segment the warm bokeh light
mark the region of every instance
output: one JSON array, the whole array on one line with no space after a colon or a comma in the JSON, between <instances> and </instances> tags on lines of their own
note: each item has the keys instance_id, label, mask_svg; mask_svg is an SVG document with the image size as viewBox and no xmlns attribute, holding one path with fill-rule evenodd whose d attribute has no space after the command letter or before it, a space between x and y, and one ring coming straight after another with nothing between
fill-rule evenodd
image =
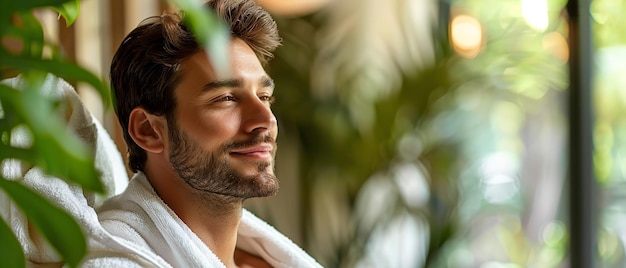
<instances>
[{"instance_id":1,"label":"warm bokeh light","mask_svg":"<svg viewBox=\"0 0 626 268\"><path fill-rule=\"evenodd\" d=\"M546 0L521 0L522 10L522 15L527 24L532 28L542 32L546 30L548 26L548 8Z\"/></svg>"},{"instance_id":2,"label":"warm bokeh light","mask_svg":"<svg viewBox=\"0 0 626 268\"><path fill-rule=\"evenodd\" d=\"M308 14L313 12L319 9L325 5L330 1L328 0L256 0L257 3L261 5L267 10L273 14L289 16L300 16Z\"/></svg>"},{"instance_id":3,"label":"warm bokeh light","mask_svg":"<svg viewBox=\"0 0 626 268\"><path fill-rule=\"evenodd\" d=\"M569 64L582 54L569 48L568 39L574 28L567 19L567 0L419 0L362 1L357 0L255 0L275 17L283 43L266 67L276 86L277 103L271 107L280 121L279 150L276 161L276 172L281 181L281 191L276 197L246 201L246 208L269 222L327 267L563 267L569 265L571 231L566 212L569 206L568 157L568 126ZM597 208L598 225L596 253L598 267L626 267L626 148L626 34L625 0L592 0L589 10L593 49L588 51L593 63L585 73L592 83L593 119L593 172L602 201ZM80 64L108 83L111 58L125 35L146 17L179 10L170 0L83 1L77 23L69 29L54 10L35 11L50 45L43 47L46 58L54 52ZM88 86L79 82L75 87L83 102L113 135L121 153L128 151L113 110L105 107ZM0 37L0 49L18 55L26 44L9 31ZM0 74L14 76L0 68Z\"/></svg>"},{"instance_id":4,"label":"warm bokeh light","mask_svg":"<svg viewBox=\"0 0 626 268\"><path fill-rule=\"evenodd\" d=\"M477 19L467 15L458 15L453 18L450 24L450 36L452 45L455 51L460 55L464 57L471 58L475 57L480 51L482 44L483 37L482 30L480 23Z\"/></svg>"},{"instance_id":5,"label":"warm bokeh light","mask_svg":"<svg viewBox=\"0 0 626 268\"><path fill-rule=\"evenodd\" d=\"M567 41L563 35L557 32L551 32L544 35L542 41L542 45L545 50L549 52L557 58L563 61L563 62L567 62L569 58L569 49Z\"/></svg>"}]
</instances>

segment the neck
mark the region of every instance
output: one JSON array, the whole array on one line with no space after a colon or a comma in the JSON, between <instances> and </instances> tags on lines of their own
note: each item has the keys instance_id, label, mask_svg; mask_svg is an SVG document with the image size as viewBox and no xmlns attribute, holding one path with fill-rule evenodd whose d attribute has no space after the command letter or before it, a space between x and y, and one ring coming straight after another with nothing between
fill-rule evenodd
<instances>
[{"instance_id":1,"label":"neck","mask_svg":"<svg viewBox=\"0 0 626 268\"><path fill-rule=\"evenodd\" d=\"M204 193L194 194L193 202L187 203L194 208L186 209L183 216L179 216L189 227L216 255L227 267L235 267L234 256L237 240L237 231L241 220L243 204L241 200L236 201L228 200L222 196Z\"/></svg>"},{"instance_id":2,"label":"neck","mask_svg":"<svg viewBox=\"0 0 626 268\"><path fill-rule=\"evenodd\" d=\"M241 219L243 204L243 200L210 193L197 191L191 187L181 179L176 176L161 176L164 174L151 174L145 173L158 195L177 215L204 243L227 267L235 267L234 256L237 240L237 232Z\"/></svg>"}]
</instances>

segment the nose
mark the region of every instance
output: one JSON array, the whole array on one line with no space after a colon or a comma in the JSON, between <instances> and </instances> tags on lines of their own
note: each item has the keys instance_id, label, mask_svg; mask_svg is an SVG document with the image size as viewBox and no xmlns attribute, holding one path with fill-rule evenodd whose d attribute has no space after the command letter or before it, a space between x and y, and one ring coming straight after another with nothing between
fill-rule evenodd
<instances>
[{"instance_id":1,"label":"nose","mask_svg":"<svg viewBox=\"0 0 626 268\"><path fill-rule=\"evenodd\" d=\"M276 118L271 109L268 103L261 100L254 95L248 103L242 112L244 113L242 117L242 126L245 132L250 133L262 131L268 131L272 130L277 127L277 122Z\"/></svg>"}]
</instances>

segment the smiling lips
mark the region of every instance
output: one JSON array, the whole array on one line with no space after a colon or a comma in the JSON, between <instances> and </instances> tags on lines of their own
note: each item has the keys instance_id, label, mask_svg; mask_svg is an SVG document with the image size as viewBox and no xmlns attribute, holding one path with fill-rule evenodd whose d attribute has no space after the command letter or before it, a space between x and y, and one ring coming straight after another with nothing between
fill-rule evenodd
<instances>
[{"instance_id":1,"label":"smiling lips","mask_svg":"<svg viewBox=\"0 0 626 268\"><path fill-rule=\"evenodd\" d=\"M266 158L270 158L272 157L271 153L273 149L273 146L269 144L261 144L254 146L235 150L231 151L231 154L248 157L265 159Z\"/></svg>"}]
</instances>

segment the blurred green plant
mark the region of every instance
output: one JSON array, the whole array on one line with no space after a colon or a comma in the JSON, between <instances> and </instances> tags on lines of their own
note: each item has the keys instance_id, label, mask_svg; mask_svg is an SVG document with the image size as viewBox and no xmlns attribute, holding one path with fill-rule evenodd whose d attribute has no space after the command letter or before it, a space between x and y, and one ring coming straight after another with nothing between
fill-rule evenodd
<instances>
[{"instance_id":1,"label":"blurred green plant","mask_svg":"<svg viewBox=\"0 0 626 268\"><path fill-rule=\"evenodd\" d=\"M362 263L378 229L393 228L393 221L407 214L424 227L421 236L402 237L398 240L420 240L425 246L415 248L414 255L423 255L418 261L425 267L474 267L494 259L515 265L562 263L566 255L564 234L547 246L541 233L546 224L559 225L560 220L539 215L539 227L528 231L524 225L535 212L532 207L544 199L534 198L541 181L561 183L559 131L563 131L562 101L567 84L565 59L557 57L562 48L553 49L546 45L554 36L562 38L564 26L559 15L565 1L549 1L549 27L542 32L529 27L522 17L520 1L432 1L440 5L439 16L449 12L471 15L480 21L484 37L480 53L474 58L462 58L451 52L447 39L449 18L441 17L437 26L419 19L438 10L413 6L431 1L395 0L384 3L343 0L334 2L326 9L310 16L277 20L285 43L271 63L269 70L278 88L274 110L280 122L281 136L299 142L299 162L303 244L327 267L381 266L394 267L403 265ZM511 183L492 189L482 168L491 155L509 157L504 164L513 166L507 176ZM407 181L421 179L414 175L398 174L398 165L415 166L425 182L424 191L407 193ZM371 185L380 196L361 197ZM379 212L369 221L358 213ZM503 199L494 201L486 194L494 192ZM406 15L409 11L421 10L426 14ZM420 39L419 33L432 36L432 40ZM374 200L362 207L361 201L368 198ZM539 251L544 252L540 259L532 254ZM560 192L560 188L550 185L549 190ZM419 62L430 55L431 61ZM483 252L476 245L490 249Z\"/></svg>"},{"instance_id":2,"label":"blurred green plant","mask_svg":"<svg viewBox=\"0 0 626 268\"><path fill-rule=\"evenodd\" d=\"M425 121L434 117L455 87L449 73L455 63L445 39L431 38L440 35L431 17L436 8L436 2L423 1L419 2L398 0L384 3L352 1L337 1L318 14L296 18L277 18L284 44L268 67L278 89L275 93L278 101L273 109L279 119L282 137L299 141L299 189L303 244L326 267L354 267L365 255L373 233L376 229L388 227L394 219L407 213L419 221L428 223L430 236L426 242L427 264L456 232L457 179L460 169L456 155L457 145L441 133L425 133L422 128ZM391 205L382 209L373 222L364 221L361 209L373 211L374 207L360 208L359 198L364 186L378 174L393 185ZM424 190L426 202L418 205L403 198L402 192L405 185L394 182L396 167L404 164L421 167L427 181L428 190ZM333 195L336 200L324 202L320 199ZM424 17L418 17L412 12L423 12ZM419 178L400 178L415 182ZM319 208L333 203L334 208ZM417 237L405 238L415 241Z\"/></svg>"},{"instance_id":3,"label":"blurred green plant","mask_svg":"<svg viewBox=\"0 0 626 268\"><path fill-rule=\"evenodd\" d=\"M48 73L67 80L86 82L96 89L107 107L110 102L109 89L100 78L74 63L67 61L55 46L46 42L41 24L34 12L39 9L52 8L64 18L68 27L76 20L80 9L80 0L13 0L0 2L0 76L5 78L18 73L24 82L17 89L0 83L0 162L19 160L25 171L32 167L39 167L45 173L79 185L85 190L102 193L104 189L94 164L93 154L57 114L58 102L42 92L42 86ZM5 192L49 242L68 266L77 267L87 251L87 243L80 227L69 214L29 188L22 185L19 178L5 178L2 171L0 175L0 188ZM200 8L201 1L187 0L170 0L186 12L184 18L202 45L214 55L223 55L211 59L222 71L227 70L227 48L228 32L215 15ZM22 247L4 219L0 219L0 258L7 267L26 267L26 261ZM32 140L30 145L16 144L11 140L16 129L27 131ZM44 49L50 51L51 56L44 56Z\"/></svg>"},{"instance_id":4,"label":"blurred green plant","mask_svg":"<svg viewBox=\"0 0 626 268\"><path fill-rule=\"evenodd\" d=\"M15 47L0 46L1 71L6 72L19 72L23 80L22 88L13 88L7 85L0 85L0 102L2 109L0 120L0 161L19 160L25 166L24 171L34 166L41 168L46 174L65 179L90 191L102 192L103 188L90 151L56 114L57 102L42 92L41 87L48 73L66 79L76 81L85 81L98 90L104 100L108 100L108 90L104 83L93 74L63 59L57 50L52 50L52 58L43 58L43 51L45 46L43 28L33 12L34 9L52 7L60 13L69 25L74 22L78 14L80 1L50 0L48 1L3 1L0 5L0 36L3 42L17 42ZM58 252L68 265L72 267L78 266L87 249L85 238L78 224L68 213L54 205L29 188L22 185L16 180L0 177L0 186L40 232ZM0 257L11 267L25 267L25 258L21 245L7 224L0 224L0 230L3 242L0 251ZM12 143L12 135L17 128L26 129L32 138L32 144L26 147Z\"/></svg>"}]
</instances>

